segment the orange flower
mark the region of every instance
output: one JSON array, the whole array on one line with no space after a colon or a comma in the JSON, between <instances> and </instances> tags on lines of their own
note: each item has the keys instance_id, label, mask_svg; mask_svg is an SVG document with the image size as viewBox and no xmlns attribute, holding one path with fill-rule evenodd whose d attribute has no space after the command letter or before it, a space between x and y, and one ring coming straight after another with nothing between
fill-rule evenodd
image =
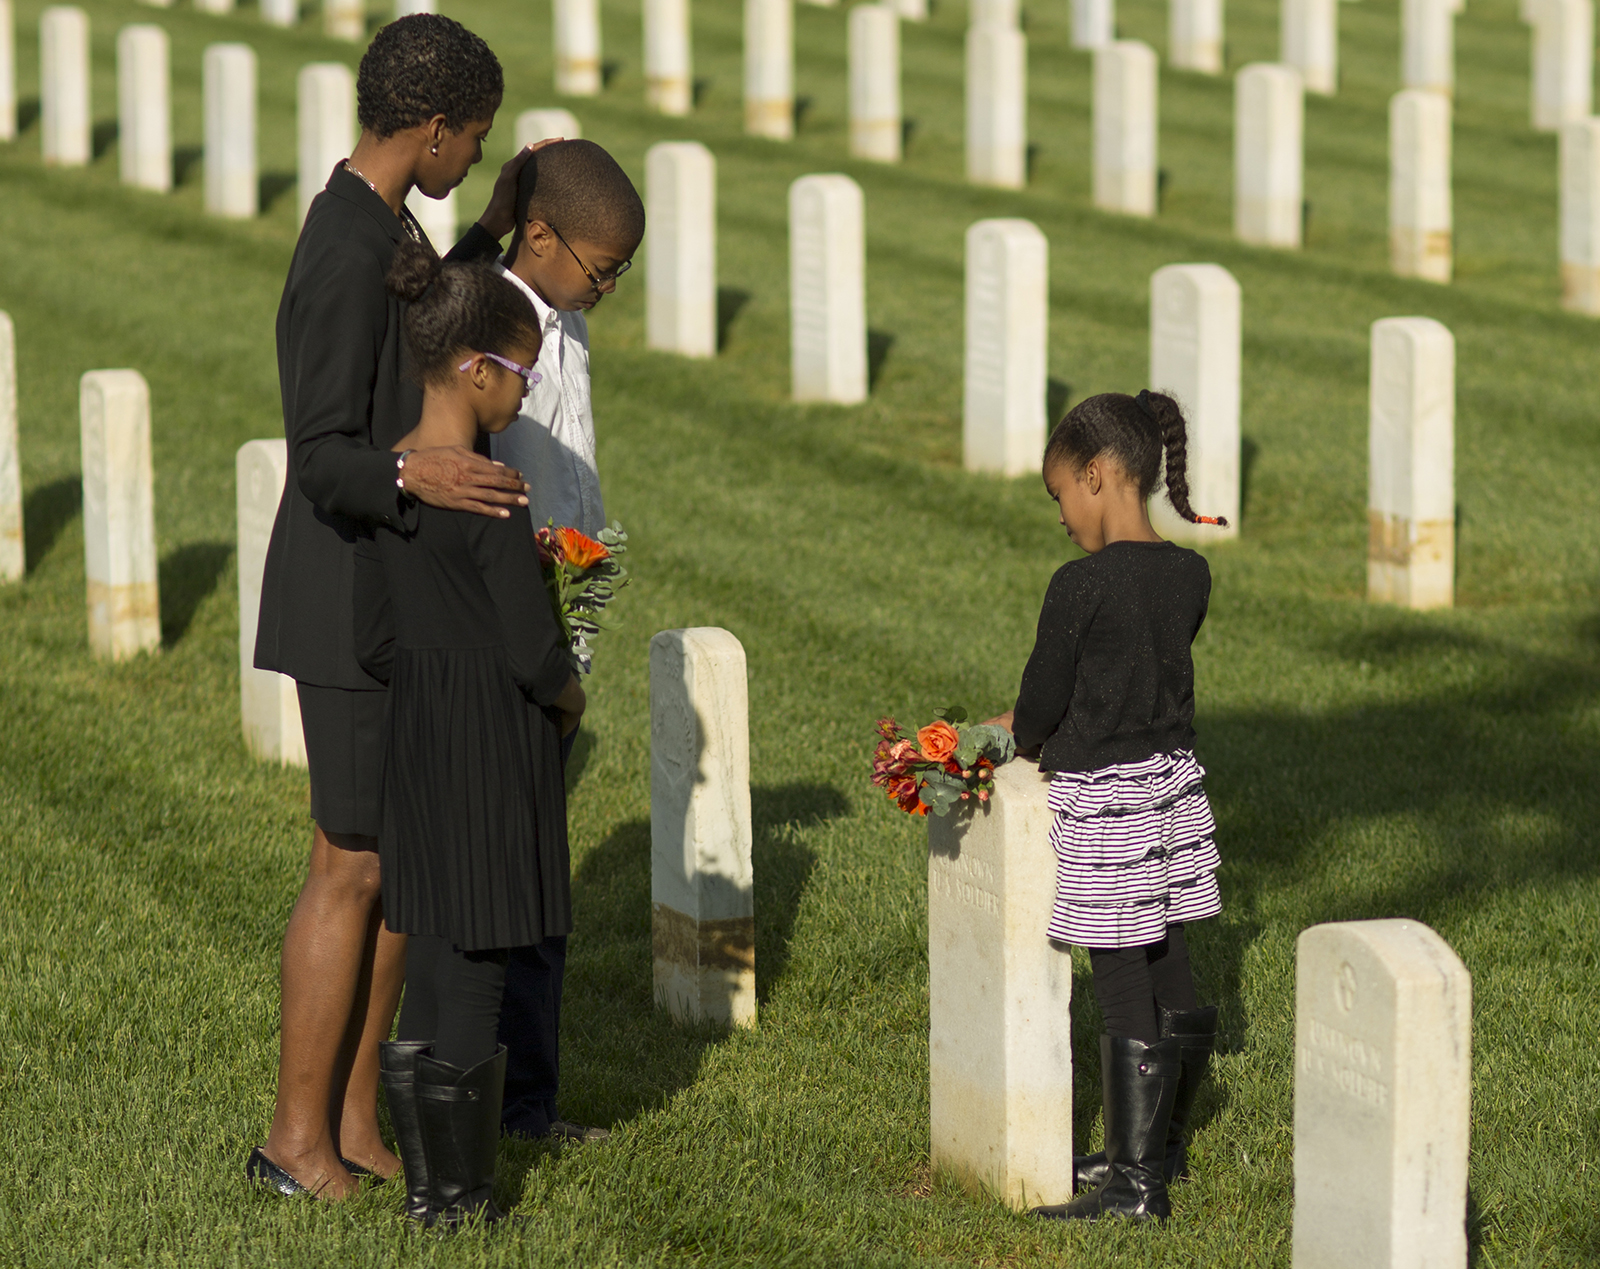
<instances>
[{"instance_id":1,"label":"orange flower","mask_svg":"<svg viewBox=\"0 0 1600 1269\"><path fill-rule=\"evenodd\" d=\"M555 530L564 560L580 570L586 570L609 558L611 553L606 546L590 538L575 528L562 527Z\"/></svg>"},{"instance_id":2,"label":"orange flower","mask_svg":"<svg viewBox=\"0 0 1600 1269\"><path fill-rule=\"evenodd\" d=\"M955 750L959 742L959 735L954 727L943 721L937 721L920 729L917 734L918 745L923 755L928 761L942 764L948 760Z\"/></svg>"}]
</instances>

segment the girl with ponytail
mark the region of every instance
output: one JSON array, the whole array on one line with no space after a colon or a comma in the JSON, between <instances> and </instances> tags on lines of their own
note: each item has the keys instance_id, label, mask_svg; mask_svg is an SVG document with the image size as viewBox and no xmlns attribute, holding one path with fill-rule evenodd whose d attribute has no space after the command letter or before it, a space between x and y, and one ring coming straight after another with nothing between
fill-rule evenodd
<instances>
[{"instance_id":1,"label":"girl with ponytail","mask_svg":"<svg viewBox=\"0 0 1600 1269\"><path fill-rule=\"evenodd\" d=\"M380 1068L405 1174L408 1216L431 1227L500 1219L492 1197L507 1055L497 1035L509 950L570 933L572 912L560 737L575 728L585 703L546 593L526 505L501 518L423 505L410 525L383 525L356 546L355 657L388 690L379 851L383 909L389 930L407 936L405 996L395 1041L380 1044ZM391 292L407 303L402 332L411 370L423 389L420 423L391 447L401 458L416 449L456 446L467 452L515 421L535 373L542 338L534 309L512 282L482 265L440 263L426 245L401 242L387 276Z\"/></svg>"},{"instance_id":2,"label":"girl with ponytail","mask_svg":"<svg viewBox=\"0 0 1600 1269\"><path fill-rule=\"evenodd\" d=\"M1146 508L1165 471L1165 494L1179 515L1193 523L1226 523L1196 514L1189 502L1186 475L1187 424L1170 396L1141 390L1137 397L1113 393L1088 398L1067 414L1049 439L1043 463L1044 482L1070 538L1088 554L1061 567L1049 585L1015 709L995 721L1013 728L1020 752L1034 751L1050 776L1051 839L1057 855L1056 898L1048 938L1088 948L1104 1024L1101 1045L1105 1151L1075 1161L1075 1199L1034 1212L1052 1219L1164 1219L1171 1213L1167 1186L1186 1174L1185 1127L1213 1048L1218 1011L1198 1004L1185 938L1185 924L1220 912L1214 823L1193 749L1194 681L1191 645L1206 615L1211 581L1205 558L1158 537Z\"/></svg>"}]
</instances>

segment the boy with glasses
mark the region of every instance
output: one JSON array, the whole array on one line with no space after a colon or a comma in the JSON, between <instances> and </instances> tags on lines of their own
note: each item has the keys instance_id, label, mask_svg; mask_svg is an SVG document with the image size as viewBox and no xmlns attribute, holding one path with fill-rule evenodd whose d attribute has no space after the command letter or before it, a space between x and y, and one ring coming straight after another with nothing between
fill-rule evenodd
<instances>
[{"instance_id":1,"label":"boy with glasses","mask_svg":"<svg viewBox=\"0 0 1600 1269\"><path fill-rule=\"evenodd\" d=\"M615 289L619 277L629 269L646 227L643 203L627 175L606 151L589 140L562 140L543 145L520 171L515 202L515 231L499 269L525 293L538 315L543 338L534 381L516 422L492 439L494 459L521 471L530 485L529 504L533 526L572 526L593 538L606 524L596 463L589 371L589 341L584 313ZM505 1131L575 1143L605 1139L606 1131L561 1121L556 1108L559 1069L558 1030L567 941L565 935L511 951L501 1015L500 1038L509 1050L503 1116ZM576 731L566 738L563 757L570 752ZM479 245L463 240L458 255Z\"/></svg>"}]
</instances>

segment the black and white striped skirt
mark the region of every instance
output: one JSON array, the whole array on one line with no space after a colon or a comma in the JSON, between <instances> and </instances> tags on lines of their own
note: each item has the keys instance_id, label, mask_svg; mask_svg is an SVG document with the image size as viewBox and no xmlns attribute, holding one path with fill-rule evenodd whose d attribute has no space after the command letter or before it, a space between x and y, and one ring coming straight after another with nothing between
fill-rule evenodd
<instances>
[{"instance_id":1,"label":"black and white striped skirt","mask_svg":"<svg viewBox=\"0 0 1600 1269\"><path fill-rule=\"evenodd\" d=\"M1161 941L1169 924L1215 916L1222 908L1214 874L1220 862L1214 840L1215 824L1202 784L1204 771L1189 750L1085 772L1054 772L1047 802L1055 815L1050 836L1058 858L1055 908L1047 933L1051 939L1083 947L1108 948L1139 946Z\"/></svg>"}]
</instances>

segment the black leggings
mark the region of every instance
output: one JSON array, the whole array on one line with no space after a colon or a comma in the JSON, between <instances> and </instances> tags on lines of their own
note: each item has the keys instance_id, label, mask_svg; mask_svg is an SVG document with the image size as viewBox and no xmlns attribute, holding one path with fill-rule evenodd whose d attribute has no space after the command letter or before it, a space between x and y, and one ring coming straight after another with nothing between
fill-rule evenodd
<instances>
[{"instance_id":1,"label":"black leggings","mask_svg":"<svg viewBox=\"0 0 1600 1269\"><path fill-rule=\"evenodd\" d=\"M396 1038L403 1041L433 1041L433 1057L458 1068L467 1069L493 1056L498 1048L498 1026L508 961L508 949L462 951L440 936L411 935L407 943L405 992Z\"/></svg>"},{"instance_id":2,"label":"black leggings","mask_svg":"<svg viewBox=\"0 0 1600 1269\"><path fill-rule=\"evenodd\" d=\"M1089 949L1096 997L1102 1011L1104 1029L1109 1035L1154 1043L1159 1039L1157 1006L1171 1010L1191 1010L1197 1008L1197 997L1182 923L1169 924L1165 938L1148 946L1108 949Z\"/></svg>"}]
</instances>

